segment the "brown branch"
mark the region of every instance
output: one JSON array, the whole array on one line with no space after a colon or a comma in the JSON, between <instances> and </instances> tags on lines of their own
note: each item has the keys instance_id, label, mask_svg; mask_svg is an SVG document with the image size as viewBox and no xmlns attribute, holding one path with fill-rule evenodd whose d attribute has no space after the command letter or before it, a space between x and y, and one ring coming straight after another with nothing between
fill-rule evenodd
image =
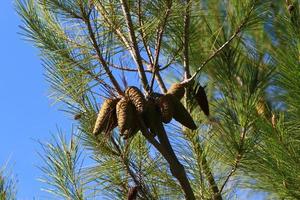
<instances>
[{"instance_id":1,"label":"brown branch","mask_svg":"<svg viewBox=\"0 0 300 200\"><path fill-rule=\"evenodd\" d=\"M163 93L167 93L167 89L162 78L160 73L158 72L160 71L156 72L155 77L160 88Z\"/></svg>"},{"instance_id":2,"label":"brown branch","mask_svg":"<svg viewBox=\"0 0 300 200\"><path fill-rule=\"evenodd\" d=\"M96 2L99 3L95 5L96 8L101 14L106 23L108 23L112 28L112 29L117 36L118 36L121 41L129 51L133 59L135 60L135 55L131 46L128 40L119 28L109 19L108 14L105 8L101 3L102 2ZM140 33L142 37L142 40L146 50L146 52L149 58L150 64L153 65L153 56L151 55L151 51L149 46L146 44L145 37L142 30L140 28ZM160 74L158 73L157 72L156 77L157 81L160 88L163 93L167 92L167 90L163 81ZM112 66L113 67L118 69L128 71L137 72L140 70L136 69L127 68L121 69L120 67ZM140 10L138 16L140 25L142 28L142 24ZM149 69L151 70L145 70L145 72L150 72L153 70ZM169 65L164 68L164 69L158 71L161 71L167 68Z\"/></svg>"},{"instance_id":3,"label":"brown branch","mask_svg":"<svg viewBox=\"0 0 300 200\"><path fill-rule=\"evenodd\" d=\"M220 189L220 193L221 193L231 177L236 171L237 170L242 158L244 150L244 145L247 129L245 126L244 129L242 133L241 134L240 139L240 143L237 154L235 159L234 166L233 166L231 171L230 172L227 176L225 180Z\"/></svg>"},{"instance_id":4,"label":"brown branch","mask_svg":"<svg viewBox=\"0 0 300 200\"><path fill-rule=\"evenodd\" d=\"M142 18L141 9L141 0L138 0L138 20L140 28L139 30L140 36L141 34L142 41L146 51L150 64L153 66L153 62L154 62L153 56L150 48L146 41L146 35L145 37L143 26L144 26Z\"/></svg>"},{"instance_id":5,"label":"brown branch","mask_svg":"<svg viewBox=\"0 0 300 200\"><path fill-rule=\"evenodd\" d=\"M96 9L100 12L104 19L106 23L108 23L112 28L112 29L117 36L118 36L130 53L133 59L137 63L138 67L136 71L139 72L140 77L145 77L147 77L140 74L145 74L141 71L144 71L143 66L141 61L140 63L141 57L139 51L135 51L137 46L138 45L130 45L130 42L118 27L112 22L108 16L108 14L104 6L98 0L98 4L96 5ZM139 59L138 60L136 55L139 55ZM126 69L128 70L126 71L134 71L132 70ZM142 82L143 83L144 83L142 78L141 78ZM146 80L147 83L148 85L148 81ZM131 44L133 44L132 41ZM138 54L135 53L137 52Z\"/></svg>"},{"instance_id":6,"label":"brown branch","mask_svg":"<svg viewBox=\"0 0 300 200\"><path fill-rule=\"evenodd\" d=\"M128 160L125 157L124 153L122 152L120 147L114 139L115 138L111 138L111 141L113 145L116 149L120 157L121 161L125 168L128 174L132 179L136 186L139 186L140 192L142 192L145 197L149 195L149 191L148 193L146 186L143 183L139 181L135 174L130 167L129 164Z\"/></svg>"},{"instance_id":7,"label":"brown branch","mask_svg":"<svg viewBox=\"0 0 300 200\"><path fill-rule=\"evenodd\" d=\"M105 87L109 88L110 90L115 91L115 88L114 88L108 84L103 80L101 79L95 74L90 70L79 64L80 63L75 62L74 65L75 63L77 67L88 75L92 78L97 82L101 84Z\"/></svg>"},{"instance_id":8,"label":"brown branch","mask_svg":"<svg viewBox=\"0 0 300 200\"><path fill-rule=\"evenodd\" d=\"M222 200L222 197L219 189L215 180L208 162L207 161L206 156L204 153L199 140L197 134L193 134L192 132L189 132L184 135L191 141L191 142L193 146L194 152L198 152L196 153L197 157L197 162L199 166L200 164L200 169L202 169L208 181L208 182L210 189L213 193L214 194L212 199L215 200ZM202 174L201 171L199 171L201 178Z\"/></svg>"},{"instance_id":9,"label":"brown branch","mask_svg":"<svg viewBox=\"0 0 300 200\"><path fill-rule=\"evenodd\" d=\"M108 16L109 14L108 15L107 11L103 5L100 1L97 1L97 4L95 6L96 10L100 12L101 15L107 24L109 24L114 32L119 38L121 41L130 52L132 55L131 48L131 47L127 38L126 37L118 27L118 26L114 24Z\"/></svg>"},{"instance_id":10,"label":"brown branch","mask_svg":"<svg viewBox=\"0 0 300 200\"><path fill-rule=\"evenodd\" d=\"M110 70L104 58L103 57L98 45L95 35L94 30L93 32L92 26L90 20L90 15L86 15L87 14L82 11L83 16L83 20L84 22L87 26L89 35L91 39L92 43L93 46L95 51L96 51L97 57L99 61L103 67L108 76L110 80L114 86L117 92L121 95L123 95L123 92L120 86Z\"/></svg>"},{"instance_id":11,"label":"brown branch","mask_svg":"<svg viewBox=\"0 0 300 200\"><path fill-rule=\"evenodd\" d=\"M133 51L133 56L135 61L137 65L138 71L143 87L145 91L149 91L149 87L148 82L144 69L141 56L139 50L136 38L132 21L130 13L130 10L127 3L127 0L121 0L121 4L123 12L127 26L128 29Z\"/></svg>"},{"instance_id":12,"label":"brown branch","mask_svg":"<svg viewBox=\"0 0 300 200\"><path fill-rule=\"evenodd\" d=\"M203 151L201 148L201 163L203 167L203 172L204 170L205 176L206 176L211 190L212 190L213 194L213 199L216 200L220 200L224 199L222 197L219 189L212 173L212 170L210 168L205 155L203 155Z\"/></svg>"},{"instance_id":13,"label":"brown branch","mask_svg":"<svg viewBox=\"0 0 300 200\"><path fill-rule=\"evenodd\" d=\"M168 162L170 166L170 170L173 176L177 178L185 194L186 199L190 200L194 200L195 198L194 194L186 174L185 170L183 166L179 161L170 143L167 135L162 124L158 124L161 126L158 132L157 132L159 140L161 144L164 148L164 150L162 154Z\"/></svg>"},{"instance_id":14,"label":"brown branch","mask_svg":"<svg viewBox=\"0 0 300 200\"><path fill-rule=\"evenodd\" d=\"M189 36L190 18L190 0L186 0L187 5L185 12L184 19L184 23L183 46L184 47L183 52L183 66L185 70L185 73L184 78L187 79L191 77L189 65Z\"/></svg>"},{"instance_id":15,"label":"brown branch","mask_svg":"<svg viewBox=\"0 0 300 200\"><path fill-rule=\"evenodd\" d=\"M169 15L171 11L171 9L172 3L169 3L166 12L164 16L163 23L162 21L161 26L158 27L157 39L156 42L155 53L154 62L152 68L153 73L150 86L150 91L152 91L154 82L154 79L157 73L158 68L158 64L160 53L162 40L164 31Z\"/></svg>"},{"instance_id":16,"label":"brown branch","mask_svg":"<svg viewBox=\"0 0 300 200\"><path fill-rule=\"evenodd\" d=\"M141 1L139 0L138 3L138 20L140 28L139 30L140 36L141 34L142 41L146 51L150 64L149 63L151 73L152 73L152 69L154 65L154 59L150 48L146 41L146 37L143 30L143 24L141 12ZM167 89L163 81L159 72L158 71L155 75L155 77L160 88L163 93L166 93L167 91Z\"/></svg>"},{"instance_id":17,"label":"brown branch","mask_svg":"<svg viewBox=\"0 0 300 200\"><path fill-rule=\"evenodd\" d=\"M166 160L168 163L172 174L179 182L187 200L195 200L195 197L184 168L177 158L176 154L174 152L164 128L162 122L158 119L153 119L158 121L158 123L154 123L157 125L155 131L157 134L160 142L158 142L148 130L143 121L139 116L140 128L141 126L141 131L144 136L161 154Z\"/></svg>"},{"instance_id":18,"label":"brown branch","mask_svg":"<svg viewBox=\"0 0 300 200\"><path fill-rule=\"evenodd\" d=\"M237 169L239 164L242 157L239 153L236 157L234 166L233 167L229 174L227 176L224 182L220 188L220 192L221 194L225 186L229 180L231 176L235 173Z\"/></svg>"},{"instance_id":19,"label":"brown branch","mask_svg":"<svg viewBox=\"0 0 300 200\"><path fill-rule=\"evenodd\" d=\"M196 77L199 72L215 57L226 47L236 38L243 29L245 25L246 25L249 19L250 15L253 11L255 6L253 5L250 10L247 14L243 21L241 23L236 30L232 36L221 46L215 51L205 60L191 77L183 81L182 83L185 84L191 83Z\"/></svg>"}]
</instances>

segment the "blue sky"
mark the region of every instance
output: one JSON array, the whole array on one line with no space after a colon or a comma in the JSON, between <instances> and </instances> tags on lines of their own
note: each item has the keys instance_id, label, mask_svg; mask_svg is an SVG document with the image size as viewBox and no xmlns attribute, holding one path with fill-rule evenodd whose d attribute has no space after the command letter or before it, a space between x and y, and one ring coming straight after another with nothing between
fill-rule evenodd
<instances>
[{"instance_id":1,"label":"blue sky","mask_svg":"<svg viewBox=\"0 0 300 200\"><path fill-rule=\"evenodd\" d=\"M1 137L0 154L0 165L4 164L8 159L13 167L13 172L18 176L18 199L23 200L33 199L34 196L37 199L49 199L49 196L40 190L41 184L36 180L40 175L40 171L36 167L41 161L38 156L39 145L36 140L47 141L50 137L50 133L56 133L56 127L58 126L67 131L71 125L70 117L64 113L57 111L57 106L51 105L51 100L47 97L49 93L48 91L49 87L45 80L43 68L36 49L29 43L21 39L19 26L21 23L19 18L14 9L13 1L9 0L2 0L0 8L0 22L1 26L0 35L0 58L1 62L0 67L0 133Z\"/></svg>"}]
</instances>

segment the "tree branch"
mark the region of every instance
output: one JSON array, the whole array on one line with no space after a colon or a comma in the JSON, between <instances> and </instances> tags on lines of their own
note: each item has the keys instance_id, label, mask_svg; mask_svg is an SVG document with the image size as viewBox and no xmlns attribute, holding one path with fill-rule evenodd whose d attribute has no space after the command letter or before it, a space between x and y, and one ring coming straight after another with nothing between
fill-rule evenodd
<instances>
[{"instance_id":1,"label":"tree branch","mask_svg":"<svg viewBox=\"0 0 300 200\"><path fill-rule=\"evenodd\" d=\"M143 29L143 24L141 12L141 0L138 0L138 19L140 28L139 30L142 40L144 46L150 63L150 69L151 73L152 71L154 60L152 53L150 49L149 45L147 45L146 38ZM167 91L166 87L163 81L159 72L158 71L155 75L155 77L160 88L163 93L166 93Z\"/></svg>"},{"instance_id":2,"label":"tree branch","mask_svg":"<svg viewBox=\"0 0 300 200\"><path fill-rule=\"evenodd\" d=\"M189 36L190 18L190 0L186 0L187 5L185 12L184 19L184 23L183 46L184 47L183 52L183 66L185 70L185 72L184 76L185 80L191 77L189 65Z\"/></svg>"},{"instance_id":3,"label":"tree branch","mask_svg":"<svg viewBox=\"0 0 300 200\"><path fill-rule=\"evenodd\" d=\"M244 148L244 143L246 135L247 129L245 126L244 129L242 133L241 132L240 140L240 144L238 150L233 167L232 168L232 169L226 178L220 189L220 193L221 193L231 177L236 171L237 170L241 160L243 156Z\"/></svg>"},{"instance_id":4,"label":"tree branch","mask_svg":"<svg viewBox=\"0 0 300 200\"><path fill-rule=\"evenodd\" d=\"M151 50L149 46L146 41L146 36L145 36L143 27L144 25L142 18L141 7L141 0L138 0L138 22L140 27L139 32L141 36L143 44L145 48L150 64L153 65L154 60L153 57Z\"/></svg>"},{"instance_id":5,"label":"tree branch","mask_svg":"<svg viewBox=\"0 0 300 200\"><path fill-rule=\"evenodd\" d=\"M115 88L117 92L121 95L123 95L123 92L120 86L110 70L104 58L103 57L98 45L95 35L94 30L93 32L92 26L90 20L90 15L86 15L85 13L82 13L84 17L83 19L85 23L87 26L90 38L91 38L92 44L97 54L97 57L99 61L103 67L108 76Z\"/></svg>"},{"instance_id":6,"label":"tree branch","mask_svg":"<svg viewBox=\"0 0 300 200\"><path fill-rule=\"evenodd\" d=\"M111 141L114 146L119 154L120 156L121 161L130 177L131 177L136 186L140 186L140 192L142 192L144 197L149 196L149 192L148 192L146 187L143 183L139 181L132 169L130 168L128 160L126 159L124 154L121 150L120 146L118 145L114 139L115 138L111 138Z\"/></svg>"},{"instance_id":7,"label":"tree branch","mask_svg":"<svg viewBox=\"0 0 300 200\"><path fill-rule=\"evenodd\" d=\"M152 91L154 82L154 79L157 73L158 67L159 55L160 57L161 44L165 27L171 10L172 3L171 3L166 6L168 6L162 23L161 22L161 26L158 27L157 39L156 42L155 53L154 62L152 68L153 73L150 86L150 91Z\"/></svg>"},{"instance_id":8,"label":"tree branch","mask_svg":"<svg viewBox=\"0 0 300 200\"><path fill-rule=\"evenodd\" d=\"M107 23L111 26L116 35L118 36L130 53L133 59L137 63L138 67L136 70L132 70L128 68L123 70L132 71L137 71L141 77L141 72L142 74L144 73L140 71L144 71L144 69L142 65L142 62L139 61L143 59L141 59L141 56L139 56L139 58L138 60L136 55L138 55L140 55L138 51L137 50L138 54L136 54L135 48L134 47L136 46L132 45L130 45L130 42L125 36L119 28L115 26L113 22L109 19L108 14L104 6L98 0L98 4L96 5L96 9L100 12L106 22ZM161 85L162 90L165 88L164 84L161 82L159 82L160 87ZM148 81L146 79L146 81L148 85ZM140 79L143 81L142 79L143 78ZM144 77L146 77L145 75ZM132 44L132 41L131 43Z\"/></svg>"},{"instance_id":9,"label":"tree branch","mask_svg":"<svg viewBox=\"0 0 300 200\"><path fill-rule=\"evenodd\" d=\"M134 28L131 17L129 8L126 0L120 0L123 12L125 18L131 41L130 41L132 45L131 44L133 51L133 56L135 61L137 65L138 71L143 87L145 91L149 91L149 87L148 82L144 69L140 53L134 30Z\"/></svg>"},{"instance_id":10,"label":"tree branch","mask_svg":"<svg viewBox=\"0 0 300 200\"><path fill-rule=\"evenodd\" d=\"M142 134L146 137L146 138L161 154L166 160L169 164L170 170L172 174L179 182L187 200L195 200L195 197L192 189L183 166L182 165L177 158L176 154L175 154L167 136L164 128L162 122L159 122L159 119L154 119L159 123L155 123L157 128L156 127L156 132L158 136L160 143L152 136L154 135L150 133L145 125L145 124L141 118L139 118L140 125Z\"/></svg>"},{"instance_id":11,"label":"tree branch","mask_svg":"<svg viewBox=\"0 0 300 200\"><path fill-rule=\"evenodd\" d=\"M253 11L255 7L254 5L253 5L250 10L247 14L243 21L241 23L236 30L232 36L221 46L215 51L205 60L191 77L183 81L182 83L185 84L191 83L196 77L199 72L215 57L226 47L237 37L247 23L249 19L250 15Z\"/></svg>"},{"instance_id":12,"label":"tree branch","mask_svg":"<svg viewBox=\"0 0 300 200\"><path fill-rule=\"evenodd\" d=\"M133 57L132 49L127 38L126 37L118 27L112 22L108 16L107 10L105 8L99 0L95 6L97 11L99 11L101 15L107 24L109 24L114 32L119 38L121 41L130 52L132 55Z\"/></svg>"},{"instance_id":13,"label":"tree branch","mask_svg":"<svg viewBox=\"0 0 300 200\"><path fill-rule=\"evenodd\" d=\"M195 154L196 152L197 157L197 161L198 165L200 165L204 173L208 181L208 182L210 189L213 193L213 200L222 200L221 192L220 191L215 180L208 162L207 161L206 156L204 153L197 135L189 132L184 135L191 141ZM200 171L200 176L202 175Z\"/></svg>"}]
</instances>

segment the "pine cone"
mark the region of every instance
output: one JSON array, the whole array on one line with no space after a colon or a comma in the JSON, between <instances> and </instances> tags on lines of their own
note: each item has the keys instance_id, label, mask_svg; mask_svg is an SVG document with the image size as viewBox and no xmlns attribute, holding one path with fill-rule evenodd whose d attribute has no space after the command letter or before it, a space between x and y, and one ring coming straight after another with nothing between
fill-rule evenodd
<instances>
[{"instance_id":1,"label":"pine cone","mask_svg":"<svg viewBox=\"0 0 300 200\"><path fill-rule=\"evenodd\" d=\"M256 110L257 114L258 114L266 118L266 119L270 119L272 118L272 114L270 110L270 108L268 104L264 98L260 98L257 103L256 106Z\"/></svg>"},{"instance_id":2,"label":"pine cone","mask_svg":"<svg viewBox=\"0 0 300 200\"><path fill-rule=\"evenodd\" d=\"M141 113L144 111L145 103L145 98L141 91L136 87L135 86L131 86L126 89L125 93L128 98L133 104L138 112Z\"/></svg>"},{"instance_id":3,"label":"pine cone","mask_svg":"<svg viewBox=\"0 0 300 200\"><path fill-rule=\"evenodd\" d=\"M126 130L125 131L123 134L120 135L123 136L124 139L128 139L133 136L139 131L139 127L136 122L136 120L133 125L134 126Z\"/></svg>"},{"instance_id":4,"label":"pine cone","mask_svg":"<svg viewBox=\"0 0 300 200\"><path fill-rule=\"evenodd\" d=\"M136 110L134 106L130 100L125 97L126 98L122 98L118 103L116 107L117 119L117 123L120 131L120 135L125 137L124 138L126 139L134 135L138 130L136 115Z\"/></svg>"},{"instance_id":5,"label":"pine cone","mask_svg":"<svg viewBox=\"0 0 300 200\"><path fill-rule=\"evenodd\" d=\"M163 95L156 100L158 101L156 101L160 109L162 121L165 123L169 123L172 120L173 116L173 109L172 102L171 98L173 98L172 95L168 94L164 95Z\"/></svg>"},{"instance_id":6,"label":"pine cone","mask_svg":"<svg viewBox=\"0 0 300 200\"><path fill-rule=\"evenodd\" d=\"M160 110L154 99L150 98L149 98L146 103L146 106L145 111L143 114L143 119L147 128L149 128L152 134L153 133L155 136L157 133L159 123L162 123L161 115Z\"/></svg>"},{"instance_id":7,"label":"pine cone","mask_svg":"<svg viewBox=\"0 0 300 200\"><path fill-rule=\"evenodd\" d=\"M208 115L209 117L209 106L207 96L205 92L204 87L203 88L200 84L194 91L194 97L196 100L201 109L207 117Z\"/></svg>"},{"instance_id":8,"label":"pine cone","mask_svg":"<svg viewBox=\"0 0 300 200\"><path fill-rule=\"evenodd\" d=\"M264 115L265 111L266 113L266 108L265 103L263 99L261 99L257 102L256 109L257 113L260 115Z\"/></svg>"},{"instance_id":9,"label":"pine cone","mask_svg":"<svg viewBox=\"0 0 300 200\"><path fill-rule=\"evenodd\" d=\"M80 120L82 116L82 113L78 113L74 115L74 120Z\"/></svg>"},{"instance_id":10,"label":"pine cone","mask_svg":"<svg viewBox=\"0 0 300 200\"><path fill-rule=\"evenodd\" d=\"M167 94L171 94L178 98L180 100L182 99L185 93L185 85L178 83L174 83L176 84L172 84L167 93Z\"/></svg>"},{"instance_id":11,"label":"pine cone","mask_svg":"<svg viewBox=\"0 0 300 200\"><path fill-rule=\"evenodd\" d=\"M171 100L173 108L173 118L180 123L186 127L192 130L198 129L197 128L197 127L193 120L193 119L189 113L185 108L181 102L180 101L180 100L173 96L171 96Z\"/></svg>"},{"instance_id":12,"label":"pine cone","mask_svg":"<svg viewBox=\"0 0 300 200\"><path fill-rule=\"evenodd\" d=\"M116 104L118 103L119 99L106 99L103 103L103 104L98 114L96 122L94 127L93 134L97 136L99 134L103 131L107 133L108 132L115 128L117 126L116 109Z\"/></svg>"},{"instance_id":13,"label":"pine cone","mask_svg":"<svg viewBox=\"0 0 300 200\"><path fill-rule=\"evenodd\" d=\"M138 191L138 187L136 186L131 188L130 188L127 195L127 200L136 200L137 198Z\"/></svg>"},{"instance_id":14,"label":"pine cone","mask_svg":"<svg viewBox=\"0 0 300 200\"><path fill-rule=\"evenodd\" d=\"M291 14L295 8L295 6L291 4L289 5L288 6L288 10Z\"/></svg>"}]
</instances>

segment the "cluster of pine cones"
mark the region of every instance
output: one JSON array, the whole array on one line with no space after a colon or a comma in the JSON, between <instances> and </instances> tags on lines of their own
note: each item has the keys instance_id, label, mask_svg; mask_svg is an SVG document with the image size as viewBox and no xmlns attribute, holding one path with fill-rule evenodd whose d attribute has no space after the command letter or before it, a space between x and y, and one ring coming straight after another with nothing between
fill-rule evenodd
<instances>
[{"instance_id":1,"label":"cluster of pine cones","mask_svg":"<svg viewBox=\"0 0 300 200\"><path fill-rule=\"evenodd\" d=\"M184 126L193 130L198 129L192 117L180 101L185 93L185 86L179 83L176 83L171 86L166 94L153 93L146 98L141 91L137 87L131 86L126 89L124 97L120 98L108 99L105 100L100 110L94 127L93 134L97 135L102 132L109 134L114 128L118 126L121 135L126 139L136 134L139 130L139 116L143 119L147 127L150 128L151 132L156 131L153 128L157 122L169 123L173 118ZM206 115L209 114L207 98L203 88L200 86L202 88L196 90L194 94L196 100Z\"/></svg>"}]
</instances>

